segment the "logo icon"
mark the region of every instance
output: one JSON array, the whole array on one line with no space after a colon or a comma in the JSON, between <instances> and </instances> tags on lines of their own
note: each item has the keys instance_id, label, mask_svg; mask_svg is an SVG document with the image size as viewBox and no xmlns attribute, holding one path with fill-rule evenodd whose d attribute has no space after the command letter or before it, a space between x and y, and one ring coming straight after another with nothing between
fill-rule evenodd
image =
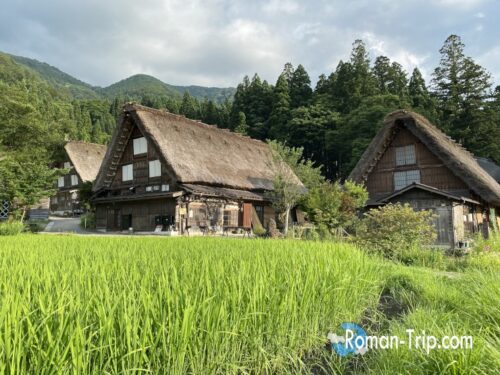
<instances>
[{"instance_id":1,"label":"logo icon","mask_svg":"<svg viewBox=\"0 0 500 375\"><path fill-rule=\"evenodd\" d=\"M351 354L357 355L366 353L367 349L367 345L366 332L358 325L354 323L344 323L340 326L345 332L343 336L340 336L330 332L327 336L333 351L338 355L342 357L345 357Z\"/></svg>"}]
</instances>

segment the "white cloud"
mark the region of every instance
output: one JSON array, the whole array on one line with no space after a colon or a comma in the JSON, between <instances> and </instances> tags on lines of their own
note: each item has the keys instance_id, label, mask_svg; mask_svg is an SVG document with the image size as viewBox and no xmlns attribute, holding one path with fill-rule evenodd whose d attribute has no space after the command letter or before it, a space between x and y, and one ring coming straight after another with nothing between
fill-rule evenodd
<instances>
[{"instance_id":1,"label":"white cloud","mask_svg":"<svg viewBox=\"0 0 500 375\"><path fill-rule=\"evenodd\" d=\"M401 64L406 71L410 74L415 67L421 68L429 57L428 55L420 55L396 44L392 42L388 42L387 39L383 40L372 33L367 32L363 34L363 39L366 43L369 50L372 51L374 56L383 55L388 57L392 60Z\"/></svg>"},{"instance_id":2,"label":"white cloud","mask_svg":"<svg viewBox=\"0 0 500 375\"><path fill-rule=\"evenodd\" d=\"M277 14L295 14L300 8L299 4L295 1L291 0L271 0L263 5L263 10L270 13Z\"/></svg>"},{"instance_id":3,"label":"white cloud","mask_svg":"<svg viewBox=\"0 0 500 375\"><path fill-rule=\"evenodd\" d=\"M488 1L489 0L438 0L438 3L443 6L447 7L456 8L456 7L467 10L468 9L472 9Z\"/></svg>"}]
</instances>

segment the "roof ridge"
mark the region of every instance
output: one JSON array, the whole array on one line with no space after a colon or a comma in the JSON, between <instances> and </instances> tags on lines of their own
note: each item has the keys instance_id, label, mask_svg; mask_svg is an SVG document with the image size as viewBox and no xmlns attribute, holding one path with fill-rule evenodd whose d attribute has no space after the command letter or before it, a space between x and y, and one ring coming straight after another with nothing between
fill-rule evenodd
<instances>
[{"instance_id":1,"label":"roof ridge","mask_svg":"<svg viewBox=\"0 0 500 375\"><path fill-rule=\"evenodd\" d=\"M178 114L173 113L167 110L153 108L149 107L133 102L129 102L124 105L123 110L124 112L131 111L135 111L139 110L162 115L172 116L178 119L185 121L194 125L201 125L211 129L229 134L233 136L239 137L245 140L254 142L260 145L267 145L267 143L265 142L240 133L238 133L230 129L218 127L216 124L207 124L200 120L196 120L188 118L184 115Z\"/></svg>"},{"instance_id":2,"label":"roof ridge","mask_svg":"<svg viewBox=\"0 0 500 375\"><path fill-rule=\"evenodd\" d=\"M92 145L100 146L105 147L109 147L105 144L102 144L93 142L89 142L80 140L70 140L65 143L65 146L71 143L76 143Z\"/></svg>"}]
</instances>

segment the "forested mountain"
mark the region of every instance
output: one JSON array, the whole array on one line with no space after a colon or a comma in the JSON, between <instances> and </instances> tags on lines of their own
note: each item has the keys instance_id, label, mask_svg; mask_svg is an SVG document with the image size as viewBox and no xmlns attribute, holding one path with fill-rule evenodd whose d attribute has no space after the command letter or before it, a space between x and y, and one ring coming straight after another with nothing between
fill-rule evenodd
<instances>
[{"instance_id":1,"label":"forested mountain","mask_svg":"<svg viewBox=\"0 0 500 375\"><path fill-rule=\"evenodd\" d=\"M9 55L13 60L18 63L37 72L41 78L57 89L65 91L75 99L113 99L118 96L121 97L140 99L145 96L160 96L173 99L181 99L183 94L187 92L196 99L201 100L209 99L217 103L222 103L226 98L231 99L235 92L235 88L226 88L195 86L179 86L167 84L156 78L145 74L138 74L122 80L104 88L92 86L71 76L55 67L43 62L37 60L19 56Z\"/></svg>"},{"instance_id":2,"label":"forested mountain","mask_svg":"<svg viewBox=\"0 0 500 375\"><path fill-rule=\"evenodd\" d=\"M37 60L19 56L11 55L10 56L13 60L19 64L31 69L38 73L41 78L57 89L67 90L68 94L77 99L97 99L100 95L94 91L94 87L73 77L46 63Z\"/></svg>"}]
</instances>

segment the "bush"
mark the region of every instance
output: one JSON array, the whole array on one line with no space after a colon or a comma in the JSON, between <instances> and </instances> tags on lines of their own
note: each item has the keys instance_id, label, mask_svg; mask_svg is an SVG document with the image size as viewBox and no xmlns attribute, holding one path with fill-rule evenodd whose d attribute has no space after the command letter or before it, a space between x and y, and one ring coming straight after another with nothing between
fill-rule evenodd
<instances>
[{"instance_id":1,"label":"bush","mask_svg":"<svg viewBox=\"0 0 500 375\"><path fill-rule=\"evenodd\" d=\"M43 231L47 225L48 224L48 220L29 220L27 223L28 228L30 232L35 233L37 233Z\"/></svg>"},{"instance_id":2,"label":"bush","mask_svg":"<svg viewBox=\"0 0 500 375\"><path fill-rule=\"evenodd\" d=\"M95 214L90 212L87 212L87 213L81 216L80 219L80 226L85 229L95 229L96 227L96 223Z\"/></svg>"},{"instance_id":3,"label":"bush","mask_svg":"<svg viewBox=\"0 0 500 375\"><path fill-rule=\"evenodd\" d=\"M387 258L396 260L401 259L413 249L417 249L430 244L435 240L436 234L433 222L434 216L432 211L414 211L410 205L389 204L380 208L371 210L366 213L359 226L356 240L360 245L368 251L380 254Z\"/></svg>"},{"instance_id":4,"label":"bush","mask_svg":"<svg viewBox=\"0 0 500 375\"><path fill-rule=\"evenodd\" d=\"M22 222L18 221L8 221L4 222L0 222L0 236L15 235L17 235L21 233L25 228L24 224Z\"/></svg>"}]
</instances>

